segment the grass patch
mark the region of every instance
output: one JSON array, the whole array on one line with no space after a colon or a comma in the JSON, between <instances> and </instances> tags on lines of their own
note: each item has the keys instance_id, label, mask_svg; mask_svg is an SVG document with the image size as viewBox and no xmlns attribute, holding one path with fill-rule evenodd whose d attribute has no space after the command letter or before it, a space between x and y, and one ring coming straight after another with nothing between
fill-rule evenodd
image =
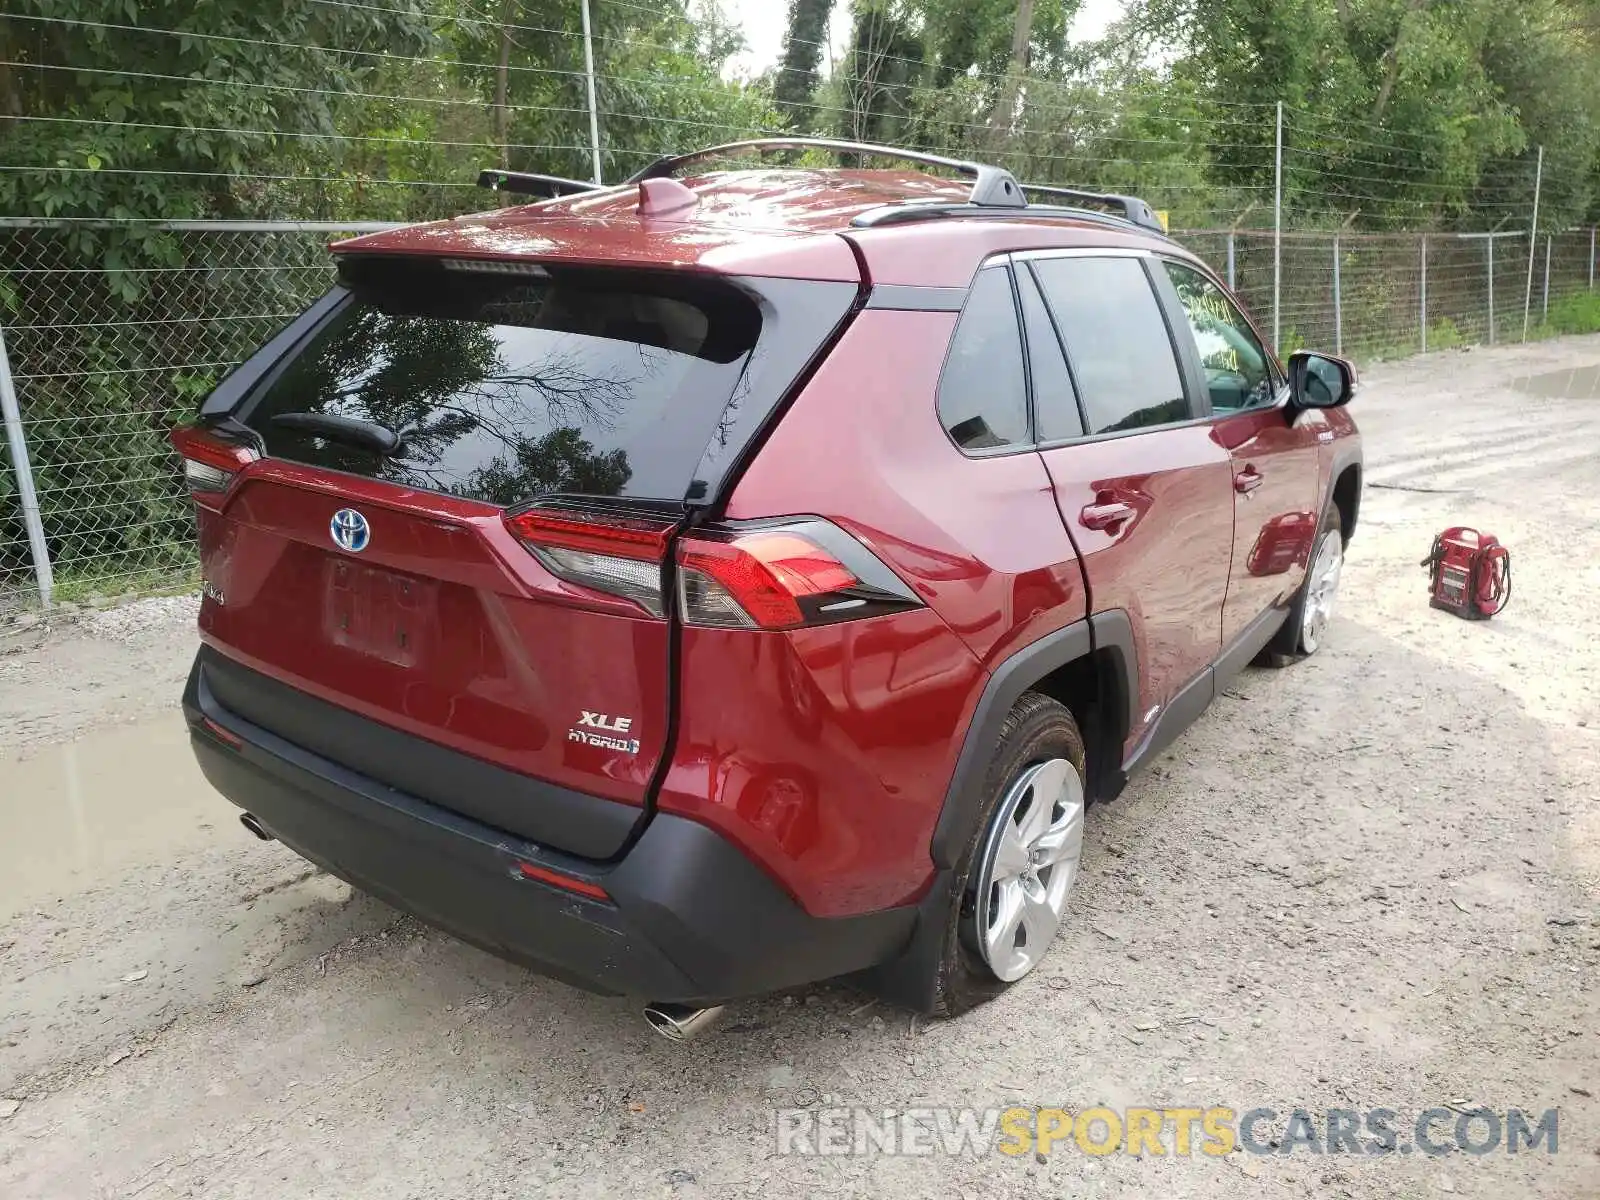
<instances>
[{"instance_id":1,"label":"grass patch","mask_svg":"<svg viewBox=\"0 0 1600 1200\"><path fill-rule=\"evenodd\" d=\"M157 566L111 563L92 568L75 568L56 574L52 591L52 599L58 603L87 604L97 599L128 598L186 594L196 592L200 585L199 565L191 561L180 565Z\"/></svg>"},{"instance_id":2,"label":"grass patch","mask_svg":"<svg viewBox=\"0 0 1600 1200\"><path fill-rule=\"evenodd\" d=\"M1552 304L1544 324L1556 335L1576 335L1600 332L1600 291L1579 293L1565 297Z\"/></svg>"}]
</instances>

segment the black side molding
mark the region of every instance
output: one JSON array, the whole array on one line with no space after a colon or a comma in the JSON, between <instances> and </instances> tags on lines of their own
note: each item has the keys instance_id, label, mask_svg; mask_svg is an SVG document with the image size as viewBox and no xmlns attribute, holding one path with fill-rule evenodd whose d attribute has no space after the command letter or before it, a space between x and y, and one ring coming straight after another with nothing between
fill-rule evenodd
<instances>
[{"instance_id":1,"label":"black side molding","mask_svg":"<svg viewBox=\"0 0 1600 1200\"><path fill-rule=\"evenodd\" d=\"M1272 639L1288 617L1289 608L1266 609L1241 631L1213 664L1205 668L1183 686L1168 704L1138 747L1129 755L1122 768L1123 776L1129 776L1160 754L1206 711L1219 691L1252 661Z\"/></svg>"}]
</instances>

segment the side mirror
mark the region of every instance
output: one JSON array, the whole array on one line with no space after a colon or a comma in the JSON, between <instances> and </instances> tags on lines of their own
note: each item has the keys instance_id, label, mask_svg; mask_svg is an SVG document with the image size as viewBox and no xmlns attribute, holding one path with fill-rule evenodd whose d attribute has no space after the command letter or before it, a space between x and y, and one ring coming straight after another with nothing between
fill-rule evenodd
<instances>
[{"instance_id":1,"label":"side mirror","mask_svg":"<svg viewBox=\"0 0 1600 1200\"><path fill-rule=\"evenodd\" d=\"M1288 366L1292 404L1297 409L1338 407L1347 404L1358 390L1358 377L1354 365L1345 359L1308 351L1297 351L1290 356Z\"/></svg>"}]
</instances>

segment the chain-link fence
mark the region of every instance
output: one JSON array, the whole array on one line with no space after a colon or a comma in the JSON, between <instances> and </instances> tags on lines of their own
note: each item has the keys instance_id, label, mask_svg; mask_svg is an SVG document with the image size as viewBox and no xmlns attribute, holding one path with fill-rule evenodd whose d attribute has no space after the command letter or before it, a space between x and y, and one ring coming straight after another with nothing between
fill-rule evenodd
<instances>
[{"instance_id":1,"label":"chain-link fence","mask_svg":"<svg viewBox=\"0 0 1600 1200\"><path fill-rule=\"evenodd\" d=\"M113 228L31 222L0 229L0 320L18 420L11 424L24 443L0 449L0 608L49 595L68 603L183 584L194 565L191 506L166 437L220 378L328 287L333 269L325 248L334 230L294 225L128 226ZM31 490L10 461L22 447L31 470ZM121 269L129 239L138 242L139 271ZM49 556L43 580L36 565L42 549Z\"/></svg>"},{"instance_id":2,"label":"chain-link fence","mask_svg":"<svg viewBox=\"0 0 1600 1200\"><path fill-rule=\"evenodd\" d=\"M0 328L13 382L8 443L0 452L0 608L52 597L70 603L185 584L193 573L192 515L166 432L189 414L219 378L330 285L332 269L325 243L356 225L152 223L117 226L17 221L0 224ZM1513 341L1564 330L1562 313L1595 290L1595 230L1538 235L1531 258L1526 230L1489 235L1285 233L1279 273L1272 231L1191 230L1174 235L1222 271L1286 353L1305 346L1340 351L1364 361L1468 344ZM36 504L28 504L26 480L11 460L25 446ZM159 265L125 269L126 260Z\"/></svg>"},{"instance_id":3,"label":"chain-link fence","mask_svg":"<svg viewBox=\"0 0 1600 1200\"><path fill-rule=\"evenodd\" d=\"M1274 233L1270 231L1188 231L1174 236L1222 272L1269 333L1276 330L1280 354L1308 347L1344 353L1363 363L1470 344L1497 343L1546 336L1567 330L1562 312L1597 288L1596 230L1588 228L1538 236L1531 262L1526 230L1479 234L1379 234L1325 231L1284 233L1278 303L1274 306Z\"/></svg>"}]
</instances>

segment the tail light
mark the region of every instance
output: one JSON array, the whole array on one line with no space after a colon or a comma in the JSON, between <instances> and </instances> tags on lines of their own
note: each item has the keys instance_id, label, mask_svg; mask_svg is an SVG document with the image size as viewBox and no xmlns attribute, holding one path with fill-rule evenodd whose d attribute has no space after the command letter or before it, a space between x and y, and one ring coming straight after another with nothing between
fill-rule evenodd
<instances>
[{"instance_id":1,"label":"tail light","mask_svg":"<svg viewBox=\"0 0 1600 1200\"><path fill-rule=\"evenodd\" d=\"M236 473L260 457L253 448L226 440L197 426L186 426L172 430L170 440L182 458L187 484L195 499L204 502L226 492Z\"/></svg>"},{"instance_id":2,"label":"tail light","mask_svg":"<svg viewBox=\"0 0 1600 1200\"><path fill-rule=\"evenodd\" d=\"M829 523L818 520L802 520L765 528L705 532L680 540L677 550L680 614L686 624L778 630L850 620L920 604L913 592L862 544Z\"/></svg>"},{"instance_id":3,"label":"tail light","mask_svg":"<svg viewBox=\"0 0 1600 1200\"><path fill-rule=\"evenodd\" d=\"M850 620L921 605L914 592L863 544L830 523L813 517L703 528L676 539L676 596L678 616L687 625L764 630L783 630ZM506 525L552 574L566 581L633 601L653 616L664 617L663 563L677 523L673 519L560 508L531 508L506 516Z\"/></svg>"},{"instance_id":4,"label":"tail light","mask_svg":"<svg viewBox=\"0 0 1600 1200\"><path fill-rule=\"evenodd\" d=\"M506 515L505 525L554 576L578 585L633 601L654 616L663 617L662 586L662 564L676 520L618 514L609 512L558 508L532 508Z\"/></svg>"}]
</instances>

